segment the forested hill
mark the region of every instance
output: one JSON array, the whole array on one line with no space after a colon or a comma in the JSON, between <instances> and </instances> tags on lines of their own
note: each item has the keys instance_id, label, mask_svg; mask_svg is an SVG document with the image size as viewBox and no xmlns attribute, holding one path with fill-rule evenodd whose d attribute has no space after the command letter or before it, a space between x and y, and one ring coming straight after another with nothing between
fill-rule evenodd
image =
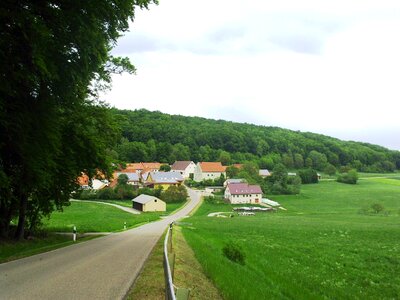
<instances>
[{"instance_id":1,"label":"forested hill","mask_svg":"<svg viewBox=\"0 0 400 300\"><path fill-rule=\"evenodd\" d=\"M400 151L392 151L380 146L364 143L344 141L334 138L318 134L293 131L276 127L270 127L201 118L172 115L144 110L138 110L134 111L111 109L122 131L123 138L115 150L118 155L118 159L129 162L149 161L172 162L176 160L215 161L221 161L226 164L250 161L256 162L260 168L267 168L272 169L275 164L282 162L289 168L300 168L309 166L322 170L331 164L336 167L349 165L361 171L372 172L392 171L400 168Z\"/></svg>"}]
</instances>

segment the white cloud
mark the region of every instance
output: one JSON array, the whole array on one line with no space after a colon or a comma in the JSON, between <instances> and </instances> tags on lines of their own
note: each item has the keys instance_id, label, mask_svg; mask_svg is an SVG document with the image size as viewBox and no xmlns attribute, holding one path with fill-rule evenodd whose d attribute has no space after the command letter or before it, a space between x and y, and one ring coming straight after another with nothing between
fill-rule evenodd
<instances>
[{"instance_id":1,"label":"white cloud","mask_svg":"<svg viewBox=\"0 0 400 300\"><path fill-rule=\"evenodd\" d=\"M335 136L374 142L400 149L400 145L390 141L399 137L400 127L397 116L400 89L398 85L400 68L400 29L399 4L393 1L251 1L213 1L171 0L144 12L139 11L131 33L122 39L115 53L129 56L139 71L136 76L123 75L114 77L113 89L103 97L116 107L128 109L143 108L170 113L218 118L331 134ZM366 135L361 132L370 132L371 136Z\"/></svg>"}]
</instances>

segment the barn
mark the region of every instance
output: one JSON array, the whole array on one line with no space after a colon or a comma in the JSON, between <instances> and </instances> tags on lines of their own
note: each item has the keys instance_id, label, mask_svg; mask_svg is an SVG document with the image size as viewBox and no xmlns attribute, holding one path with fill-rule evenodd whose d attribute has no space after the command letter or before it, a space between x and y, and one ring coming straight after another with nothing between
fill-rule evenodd
<instances>
[{"instance_id":1,"label":"barn","mask_svg":"<svg viewBox=\"0 0 400 300\"><path fill-rule=\"evenodd\" d=\"M140 211L147 212L162 211L166 211L166 203L160 199L156 197L142 194L132 200L132 207L137 210Z\"/></svg>"}]
</instances>

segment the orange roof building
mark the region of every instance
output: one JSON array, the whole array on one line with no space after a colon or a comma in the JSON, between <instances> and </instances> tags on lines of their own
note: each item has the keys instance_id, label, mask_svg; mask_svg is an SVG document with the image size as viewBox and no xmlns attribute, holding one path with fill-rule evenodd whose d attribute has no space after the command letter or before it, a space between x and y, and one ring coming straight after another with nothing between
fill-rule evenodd
<instances>
[{"instance_id":1,"label":"orange roof building","mask_svg":"<svg viewBox=\"0 0 400 300\"><path fill-rule=\"evenodd\" d=\"M198 162L196 166L194 174L194 180L198 182L209 179L213 180L218 178L222 175L226 176L226 166L224 166L219 162Z\"/></svg>"}]
</instances>

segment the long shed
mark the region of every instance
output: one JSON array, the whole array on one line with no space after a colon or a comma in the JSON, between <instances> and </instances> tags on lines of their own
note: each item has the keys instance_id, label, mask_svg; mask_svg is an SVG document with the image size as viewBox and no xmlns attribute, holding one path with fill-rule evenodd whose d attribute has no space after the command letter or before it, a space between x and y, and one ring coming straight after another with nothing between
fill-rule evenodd
<instances>
[{"instance_id":1,"label":"long shed","mask_svg":"<svg viewBox=\"0 0 400 300\"><path fill-rule=\"evenodd\" d=\"M166 211L166 203L160 199L156 197L142 194L132 200L132 207L137 210L145 212L164 211Z\"/></svg>"}]
</instances>

